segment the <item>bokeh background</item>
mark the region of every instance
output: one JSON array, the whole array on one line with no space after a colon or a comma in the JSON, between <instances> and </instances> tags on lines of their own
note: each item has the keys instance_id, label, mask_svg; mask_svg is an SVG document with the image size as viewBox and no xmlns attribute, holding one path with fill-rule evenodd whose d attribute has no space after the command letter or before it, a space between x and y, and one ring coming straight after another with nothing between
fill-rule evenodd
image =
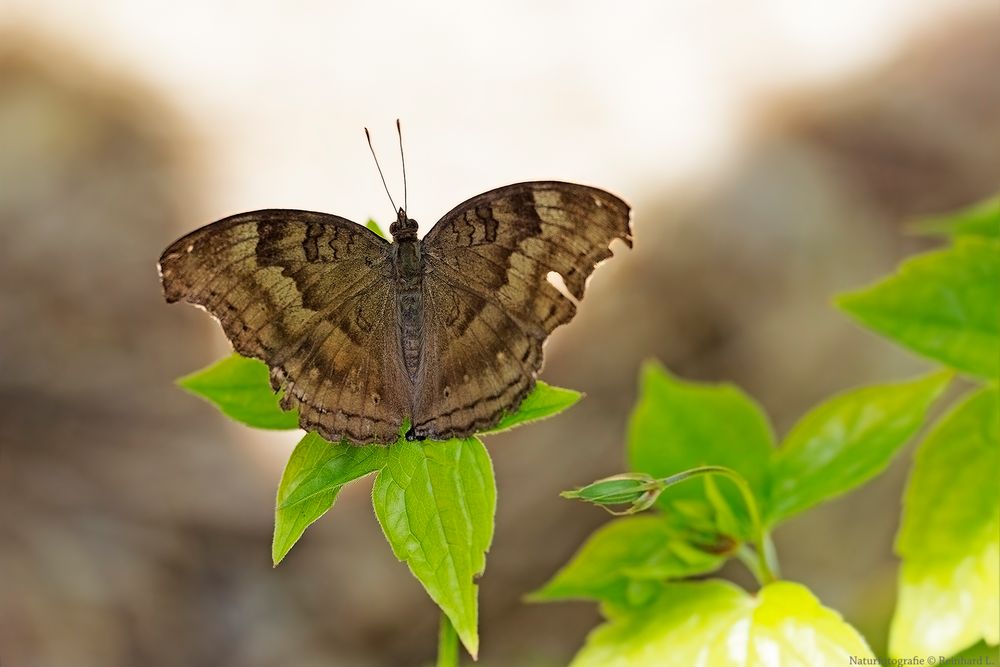
<instances>
[{"instance_id":1,"label":"bokeh background","mask_svg":"<svg viewBox=\"0 0 1000 667\"><path fill-rule=\"evenodd\" d=\"M624 429L641 360L655 356L684 378L735 381L759 399L782 433L807 407L835 390L919 371L921 363L858 329L828 305L831 295L879 276L924 243L904 235L904 222L986 197L1000 182L1000 2L963 0L721 1L433 3L318 2L167 3L150 0L4 0L0 5L0 664L4 667L234 666L369 667L422 665L433 658L437 615L433 605L384 542L370 508L367 482L352 486L275 571L268 560L274 489L295 437L241 429L173 386L171 381L227 352L215 323L193 308L163 304L154 265L162 248L182 233L231 213L263 207L308 208L387 223L393 218L364 143L361 126L371 126L392 189L400 191L392 121L403 118L413 216L428 226L467 196L514 181L551 178L601 185L634 206L635 247L599 268L576 320L552 335L544 379L588 392L586 402L557 419L489 439L499 485L498 528L481 589L482 665L564 665L599 618L591 604L528 606L520 598L545 580L606 517L597 509L558 499L558 491L622 469ZM805 583L862 630L877 651L884 647L897 567L891 551L908 454L875 482L780 529L776 537L785 575Z\"/></svg>"}]
</instances>

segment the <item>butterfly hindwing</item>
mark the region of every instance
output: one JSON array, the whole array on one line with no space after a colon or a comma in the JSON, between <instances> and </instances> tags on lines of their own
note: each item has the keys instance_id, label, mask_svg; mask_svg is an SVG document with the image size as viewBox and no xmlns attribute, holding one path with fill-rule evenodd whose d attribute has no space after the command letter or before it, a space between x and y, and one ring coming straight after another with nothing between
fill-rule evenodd
<instances>
[{"instance_id":1,"label":"butterfly hindwing","mask_svg":"<svg viewBox=\"0 0 1000 667\"><path fill-rule=\"evenodd\" d=\"M431 266L423 282L424 323L423 332L423 361L416 385L413 421L413 432L417 437L439 439L462 437L493 425L507 412L515 410L534 384L534 375L541 363L542 336L526 332L520 323L493 297L486 297L459 280L446 265Z\"/></svg>"}]
</instances>

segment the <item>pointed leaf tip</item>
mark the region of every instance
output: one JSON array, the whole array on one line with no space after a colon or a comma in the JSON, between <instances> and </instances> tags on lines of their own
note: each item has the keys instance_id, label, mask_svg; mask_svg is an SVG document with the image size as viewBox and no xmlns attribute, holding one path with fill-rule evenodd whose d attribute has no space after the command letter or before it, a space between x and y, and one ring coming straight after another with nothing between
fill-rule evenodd
<instances>
[{"instance_id":1,"label":"pointed leaf tip","mask_svg":"<svg viewBox=\"0 0 1000 667\"><path fill-rule=\"evenodd\" d=\"M270 385L268 368L263 362L236 354L232 354L202 369L177 379L176 383L186 391L211 403L228 417L251 427L276 430L290 430L299 428L297 411L283 411L280 406L280 395L273 392Z\"/></svg>"},{"instance_id":2,"label":"pointed leaf tip","mask_svg":"<svg viewBox=\"0 0 1000 667\"><path fill-rule=\"evenodd\" d=\"M398 559L405 562L430 596L448 617L467 651L475 657L478 651L478 587L476 579L486 566L485 555L492 541L496 503L496 489L492 466L485 448L478 438L419 443L402 440L388 449L386 463L377 476L372 495L376 515L385 535Z\"/></svg>"}]
</instances>

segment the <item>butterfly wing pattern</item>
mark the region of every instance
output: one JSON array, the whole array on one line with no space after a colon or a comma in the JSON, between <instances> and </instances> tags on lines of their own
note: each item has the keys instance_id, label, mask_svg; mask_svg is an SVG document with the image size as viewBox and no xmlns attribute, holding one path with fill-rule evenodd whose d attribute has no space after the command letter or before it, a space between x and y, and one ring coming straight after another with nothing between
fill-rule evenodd
<instances>
[{"instance_id":1,"label":"butterfly wing pattern","mask_svg":"<svg viewBox=\"0 0 1000 667\"><path fill-rule=\"evenodd\" d=\"M547 280L550 272L559 274L569 292L578 300L583 298L586 281L598 263L612 255L609 245L617 237L631 246L628 205L603 190L561 182L529 182L498 188L468 200L444 216L423 239L423 251L427 267L425 282L425 362L414 407L414 427L417 437L465 436L497 423L504 413L515 410L531 390L542 364L542 343L555 328L571 320L577 307Z\"/></svg>"},{"instance_id":2,"label":"butterfly wing pattern","mask_svg":"<svg viewBox=\"0 0 1000 667\"><path fill-rule=\"evenodd\" d=\"M273 388L283 390L282 407L299 411L301 426L331 440L362 444L395 442L405 419L412 423L407 437L441 439L467 436L493 425L518 406L533 387L542 363L542 345L552 330L574 317L576 305L549 282L548 273L558 273L575 300L583 297L586 280L599 262L611 256L610 243L617 237L632 246L628 206L618 198L595 188L559 182L530 182L503 187L472 198L445 215L421 241L416 239L416 224L400 209L391 244L363 227L338 216L303 211L274 209L236 215L199 229L171 244L160 258L160 273L167 302L186 300L215 315L238 353L263 360L270 368Z\"/></svg>"},{"instance_id":3,"label":"butterfly wing pattern","mask_svg":"<svg viewBox=\"0 0 1000 667\"><path fill-rule=\"evenodd\" d=\"M395 441L410 406L409 383L398 362L399 332L396 316L389 243L364 227L337 216L294 210L267 210L235 215L192 232L169 246L160 259L160 272L167 302L182 300L201 306L217 318L238 353L263 360L270 368L273 388L284 388L282 408L299 410L301 426L335 442L345 438L357 443Z\"/></svg>"}]
</instances>

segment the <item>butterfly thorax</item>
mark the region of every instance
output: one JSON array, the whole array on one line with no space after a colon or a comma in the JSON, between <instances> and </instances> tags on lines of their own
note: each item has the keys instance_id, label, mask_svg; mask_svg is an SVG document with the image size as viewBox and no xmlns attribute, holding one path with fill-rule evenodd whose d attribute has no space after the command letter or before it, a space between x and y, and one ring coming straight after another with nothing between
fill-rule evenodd
<instances>
[{"instance_id":1,"label":"butterfly thorax","mask_svg":"<svg viewBox=\"0 0 1000 667\"><path fill-rule=\"evenodd\" d=\"M393 258L394 276L397 286L397 306L399 315L400 337L404 364L411 381L416 380L421 358L422 343L421 339L423 314L422 283L424 268L419 239L417 237L417 222L407 218L401 209L398 221L389 226L393 239Z\"/></svg>"}]
</instances>

